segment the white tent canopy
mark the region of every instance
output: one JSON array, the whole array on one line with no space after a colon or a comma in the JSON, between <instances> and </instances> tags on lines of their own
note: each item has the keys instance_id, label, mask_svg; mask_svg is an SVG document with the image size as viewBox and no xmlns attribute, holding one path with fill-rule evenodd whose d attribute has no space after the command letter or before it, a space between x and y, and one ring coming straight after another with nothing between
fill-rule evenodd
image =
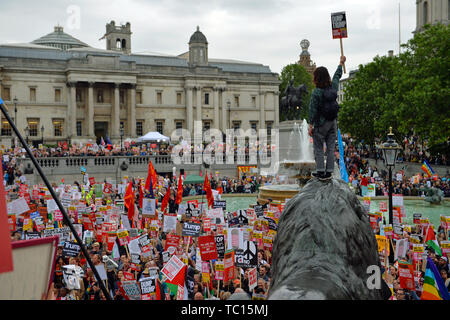
<instances>
[{"instance_id":1,"label":"white tent canopy","mask_svg":"<svg viewBox=\"0 0 450 320\"><path fill-rule=\"evenodd\" d=\"M139 137L137 140L137 142L170 142L170 138L163 135L158 132L149 132L143 136Z\"/></svg>"}]
</instances>

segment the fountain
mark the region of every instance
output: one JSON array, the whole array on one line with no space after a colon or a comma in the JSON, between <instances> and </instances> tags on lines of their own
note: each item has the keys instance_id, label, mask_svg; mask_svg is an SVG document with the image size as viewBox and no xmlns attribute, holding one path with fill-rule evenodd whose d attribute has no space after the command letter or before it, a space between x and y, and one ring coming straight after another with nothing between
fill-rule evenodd
<instances>
[{"instance_id":1,"label":"fountain","mask_svg":"<svg viewBox=\"0 0 450 320\"><path fill-rule=\"evenodd\" d=\"M315 167L312 139L308 134L308 122L304 119L300 125L295 121L286 121L283 123L285 127L280 130L280 159L278 176L288 176L287 183L264 186L260 187L259 202L264 203L271 199L277 201L284 201L295 196L311 177L311 173ZM290 130L288 139L286 135L282 135ZM288 141L288 145L284 145L284 141Z\"/></svg>"}]
</instances>

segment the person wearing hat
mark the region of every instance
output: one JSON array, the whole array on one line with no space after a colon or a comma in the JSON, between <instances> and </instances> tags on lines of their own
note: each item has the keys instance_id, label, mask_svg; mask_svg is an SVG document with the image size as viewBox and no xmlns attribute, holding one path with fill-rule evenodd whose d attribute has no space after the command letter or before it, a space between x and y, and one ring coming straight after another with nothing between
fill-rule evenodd
<instances>
[{"instance_id":1,"label":"person wearing hat","mask_svg":"<svg viewBox=\"0 0 450 320\"><path fill-rule=\"evenodd\" d=\"M445 256L441 256L438 261L438 263L437 267L439 271L444 270L448 273L449 273L450 269L449 271L448 258Z\"/></svg>"}]
</instances>

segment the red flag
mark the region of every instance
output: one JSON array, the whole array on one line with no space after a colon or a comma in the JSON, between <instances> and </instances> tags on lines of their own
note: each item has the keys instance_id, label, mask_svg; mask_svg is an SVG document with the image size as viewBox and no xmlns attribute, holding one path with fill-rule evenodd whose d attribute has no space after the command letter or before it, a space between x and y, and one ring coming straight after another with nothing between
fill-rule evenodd
<instances>
[{"instance_id":1,"label":"red flag","mask_svg":"<svg viewBox=\"0 0 450 320\"><path fill-rule=\"evenodd\" d=\"M157 182L157 175L155 170L152 164L151 160L149 160L149 164L148 173L146 180L145 189L149 191L151 179L152 180L153 187L152 185L153 190L156 186Z\"/></svg>"},{"instance_id":2,"label":"red flag","mask_svg":"<svg viewBox=\"0 0 450 320\"><path fill-rule=\"evenodd\" d=\"M223 189L221 185L217 190L219 194L223 194Z\"/></svg>"},{"instance_id":3,"label":"red flag","mask_svg":"<svg viewBox=\"0 0 450 320\"><path fill-rule=\"evenodd\" d=\"M202 177L203 176L202 171L201 169L200 171L200 176Z\"/></svg>"},{"instance_id":4,"label":"red flag","mask_svg":"<svg viewBox=\"0 0 450 320\"><path fill-rule=\"evenodd\" d=\"M181 203L182 199L183 190L182 183L182 179L180 174L177 188L176 203L177 205Z\"/></svg>"},{"instance_id":5,"label":"red flag","mask_svg":"<svg viewBox=\"0 0 450 320\"><path fill-rule=\"evenodd\" d=\"M135 203L135 195L133 189L132 183L131 180L127 188L124 198L124 204L125 206L128 210L128 216L129 220L133 220L134 215Z\"/></svg>"},{"instance_id":6,"label":"red flag","mask_svg":"<svg viewBox=\"0 0 450 320\"><path fill-rule=\"evenodd\" d=\"M11 241L10 234L6 201L6 195L3 183L3 181L0 181L0 273L3 273L13 271L13 262ZM0 168L1 177L3 177L3 171L1 165Z\"/></svg>"},{"instance_id":7,"label":"red flag","mask_svg":"<svg viewBox=\"0 0 450 320\"><path fill-rule=\"evenodd\" d=\"M427 241L432 240L436 240L436 236L434 231L432 227L433 226L428 226L428 231L427 229L426 237L424 241L424 243L427 243Z\"/></svg>"},{"instance_id":8,"label":"red flag","mask_svg":"<svg viewBox=\"0 0 450 320\"><path fill-rule=\"evenodd\" d=\"M142 208L143 206L143 196L144 198L141 182L141 180L139 180L139 207Z\"/></svg>"},{"instance_id":9,"label":"red flag","mask_svg":"<svg viewBox=\"0 0 450 320\"><path fill-rule=\"evenodd\" d=\"M170 188L170 184L166 191L166 193L162 201L161 206L161 211L164 212L164 211L167 207L169 200L171 191Z\"/></svg>"},{"instance_id":10,"label":"red flag","mask_svg":"<svg viewBox=\"0 0 450 320\"><path fill-rule=\"evenodd\" d=\"M203 189L206 193L207 198L208 202L208 207L212 207L214 203L214 198L213 196L211 187L209 181L208 176L209 175L205 174L205 179L203 187Z\"/></svg>"}]
</instances>

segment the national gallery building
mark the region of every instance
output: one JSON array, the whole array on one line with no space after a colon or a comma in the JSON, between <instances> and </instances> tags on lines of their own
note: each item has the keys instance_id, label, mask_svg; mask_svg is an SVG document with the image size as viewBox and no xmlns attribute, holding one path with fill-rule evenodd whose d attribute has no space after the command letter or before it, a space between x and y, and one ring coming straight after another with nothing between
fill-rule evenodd
<instances>
[{"instance_id":1,"label":"national gallery building","mask_svg":"<svg viewBox=\"0 0 450 320\"><path fill-rule=\"evenodd\" d=\"M157 131L169 137L175 129L186 129L193 133L195 121L201 120L203 129L216 128L224 131L228 129L270 129L279 126L279 85L278 74L272 72L268 66L257 63L209 58L207 38L198 28L191 36L188 43L188 51L177 56L165 55L132 54L130 23L117 25L112 21L106 25L106 31L103 37L106 41L106 49L94 48L64 32L62 27L56 26L53 32L29 43L0 45L0 95L9 108L9 114L21 132L32 143L55 144L60 141L75 142L84 142L108 137L115 144L122 138L136 138L150 131ZM12 144L12 129L2 116L1 131L1 144L8 147Z\"/></svg>"}]
</instances>

